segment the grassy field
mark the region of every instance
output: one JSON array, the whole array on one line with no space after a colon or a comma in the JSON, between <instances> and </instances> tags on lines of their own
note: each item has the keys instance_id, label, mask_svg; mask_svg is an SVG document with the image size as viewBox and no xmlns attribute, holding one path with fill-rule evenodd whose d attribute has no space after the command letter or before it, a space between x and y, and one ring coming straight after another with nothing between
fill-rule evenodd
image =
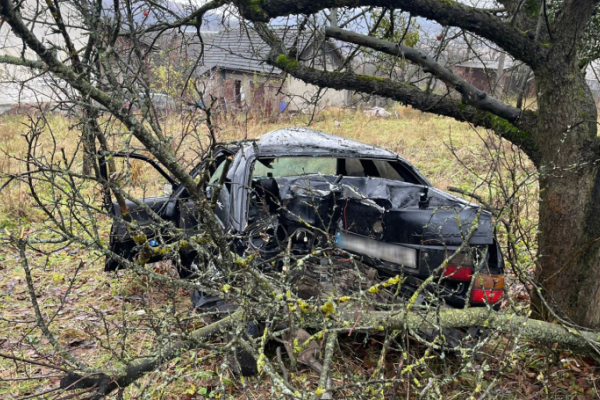
<instances>
[{"instance_id":1,"label":"grassy field","mask_svg":"<svg viewBox=\"0 0 600 400\"><path fill-rule=\"evenodd\" d=\"M199 322L189 309L189 300L185 291L157 284L127 271L109 274L103 273L103 258L79 246L32 250L29 261L41 308L45 316L54 318L52 329L61 344L73 354L95 368L117 368L121 366L107 348L109 337L120 338L121 354L132 358L150 352L155 344L151 329L167 329L172 324L195 327ZM507 167L522 161L509 145L490 138L487 133L450 119L432 116L404 107L396 107L391 118L368 118L361 111L325 110L315 117L311 127L393 150L413 164L439 188L457 187L480 195L485 202L495 206L503 205L507 188L524 179L533 170L526 159L512 177ZM495 398L536 398L579 399L596 397L597 376L595 363L589 359L524 342L512 343L515 356L506 361L492 351L484 372L473 366L464 370L452 383L445 386L444 399L463 398L481 384L484 390L496 376L499 380L495 390ZM153 389L148 396L157 399L207 399L214 388L224 386L228 394L235 398L270 398L268 378L261 376L241 381L233 376L219 379L220 360L215 359L199 365L196 361L207 354L207 350L199 350L164 368L165 373L151 375L125 391L125 398L136 398L148 383ZM21 257L15 249L7 245L0 249L0 353L48 362L52 359L40 359L39 349L49 355L50 343L31 323L32 311ZM0 230L25 235L43 232L47 227L44 215L35 207L25 183L15 181L0 191ZM56 373L43 366L24 367L7 359L0 358L0 398L17 398L41 392L57 384ZM0 158L1 186L7 173L15 174L25 172L27 119L22 117L5 117L0 119ZM308 115L273 122L242 118L220 122L219 138L225 141L256 137L276 128L308 123ZM341 341L345 356L337 358L332 369L334 382L339 371L350 369L357 375L372 373L376 355L379 344L375 341L365 346L350 339ZM72 121L60 116L49 117L41 132L39 146L62 149L70 156L78 149L79 130ZM201 126L194 134L181 138L182 120L174 119L165 123L165 132L171 136L180 156L192 165L197 159L205 132ZM536 188L530 179L517 193L523 226L535 234ZM432 360L428 369L418 372L420 380L444 376L453 366L451 359ZM313 371L301 370L290 378L298 387L315 387L318 377ZM126 134L114 136L111 141L114 151L126 146L136 148L135 143ZM514 282L510 302L522 304L527 295L523 287ZM138 179L145 184L153 184L153 179L141 168ZM37 380L10 380L25 376L50 376ZM156 269L166 274L175 273L165 265L156 265ZM100 228L106 236L109 221L100 220ZM501 338L496 341L497 350L509 345ZM81 169L81 157L77 156L72 168ZM99 196L95 189L89 188L89 196ZM62 299L67 290L70 294L66 303ZM161 321L161 327L153 327L153 321ZM419 397L414 390L406 398ZM524 247L535 248L535 243L525 243ZM419 358L419 352L409 356Z\"/></svg>"},{"instance_id":2,"label":"grassy field","mask_svg":"<svg viewBox=\"0 0 600 400\"><path fill-rule=\"evenodd\" d=\"M451 186L469 188L476 188L482 180L467 168L483 176L489 171L489 145L497 142L489 138L487 132L476 130L467 124L460 123L448 118L438 117L405 107L397 107L392 118L367 117L362 112L337 109L328 109L315 116L310 127L385 148L396 152L414 165L438 188L445 189ZM23 136L29 129L29 120L19 117L5 117L0 120L0 172L17 174L25 171L26 142ZM243 117L231 118L219 124L219 139L225 141L257 137L272 130L287 126L304 125L310 121L310 116L283 117L277 122L264 122L257 118L252 118L247 123ZM26 223L37 219L36 212L30 208L32 201L28 198L26 185L16 182L0 192L0 228L6 225L13 225L19 220ZM81 152L78 129L74 121L58 116L49 116L37 146L43 147L49 145L56 149L64 149L68 155ZM206 142L203 138L203 128L194 134L187 133L182 139L181 131L185 129L187 122L174 118L165 124L165 134L171 137L180 156L191 166L197 162ZM142 150L141 146L127 135L112 135L111 142L112 150ZM152 184L152 176L146 176L151 168L139 172L140 179ZM81 169L82 158L75 158L74 168ZM112 129L118 132L118 125Z\"/></svg>"}]
</instances>

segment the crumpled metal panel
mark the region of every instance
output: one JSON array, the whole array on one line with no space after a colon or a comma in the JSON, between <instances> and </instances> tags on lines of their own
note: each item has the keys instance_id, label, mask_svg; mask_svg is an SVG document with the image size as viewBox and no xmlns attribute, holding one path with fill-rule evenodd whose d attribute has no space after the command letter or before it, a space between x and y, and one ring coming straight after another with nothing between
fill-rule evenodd
<instances>
[{"instance_id":1,"label":"crumpled metal panel","mask_svg":"<svg viewBox=\"0 0 600 400\"><path fill-rule=\"evenodd\" d=\"M400 243L438 245L460 245L466 240L473 245L493 244L493 230L490 213L475 205L437 189L427 188L429 203L427 209L420 209L419 200L425 189L424 186L378 178L343 177L337 185L333 185L333 177L327 176L312 175L301 177L277 178L281 199L288 211L298 218L291 218L296 221L301 218L310 223L340 219L343 229L359 234L373 237L387 242ZM384 233L380 235L372 231L373 224L379 220L383 222ZM334 213L334 203L338 211ZM321 218L314 214L318 212ZM472 227L477 222L477 228Z\"/></svg>"}]
</instances>

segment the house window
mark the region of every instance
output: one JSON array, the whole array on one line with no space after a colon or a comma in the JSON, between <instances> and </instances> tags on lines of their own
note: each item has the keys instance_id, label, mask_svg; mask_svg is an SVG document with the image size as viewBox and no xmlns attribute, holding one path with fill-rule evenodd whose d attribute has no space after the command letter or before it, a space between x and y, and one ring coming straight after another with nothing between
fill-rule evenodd
<instances>
[{"instance_id":1,"label":"house window","mask_svg":"<svg viewBox=\"0 0 600 400\"><path fill-rule=\"evenodd\" d=\"M235 100L238 104L241 103L241 80L235 80L234 83L234 92Z\"/></svg>"}]
</instances>

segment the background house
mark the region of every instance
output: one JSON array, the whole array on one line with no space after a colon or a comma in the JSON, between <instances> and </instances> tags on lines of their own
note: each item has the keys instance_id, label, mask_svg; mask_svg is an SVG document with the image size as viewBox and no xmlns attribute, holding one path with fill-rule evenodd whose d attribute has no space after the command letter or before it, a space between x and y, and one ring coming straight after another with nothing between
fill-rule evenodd
<instances>
[{"instance_id":1,"label":"background house","mask_svg":"<svg viewBox=\"0 0 600 400\"><path fill-rule=\"evenodd\" d=\"M67 96L65 90L70 90L59 79L41 71L27 67L7 64L0 64L0 114L21 105L32 105L40 103L56 103ZM62 35L51 28L53 20L52 16L47 12L40 14L36 0L25 0L21 8L22 13L25 21L36 19L36 23L30 25L36 37L43 38L44 45L53 51L58 58L64 60L69 58ZM0 55L10 56L19 58L23 56L27 59L37 61L37 55L30 49L23 50L23 41L13 34L8 24L0 24ZM82 48L87 42L87 33L75 27L79 25L80 18L78 12L71 4L62 2L60 6L61 12L71 39L76 48Z\"/></svg>"},{"instance_id":2,"label":"background house","mask_svg":"<svg viewBox=\"0 0 600 400\"><path fill-rule=\"evenodd\" d=\"M463 62L456 64L452 69L452 71L479 89L491 93L500 93L505 95L516 94L521 86L526 74L525 68L521 68L511 60L507 59L503 61L502 66L499 60L486 60L478 59ZM535 84L533 79L533 75L530 75L527 83L526 92L529 97L535 94Z\"/></svg>"},{"instance_id":3,"label":"background house","mask_svg":"<svg viewBox=\"0 0 600 400\"><path fill-rule=\"evenodd\" d=\"M204 44L196 43L188 46L187 52L191 60L198 59L200 63L196 69L196 75L205 85L207 93L219 99L222 105L228 111L248 110L254 113L268 114L284 111L300 111L316 104L320 107L345 104L349 93L345 90L322 90L319 94L319 88L287 75L283 71L268 64L264 61L270 49L268 45L252 30L240 29L232 29L203 36ZM342 57L336 47L329 41L306 34L297 35L281 30L276 30L288 47L297 39L298 53L298 60L312 67L334 69L341 65Z\"/></svg>"}]
</instances>

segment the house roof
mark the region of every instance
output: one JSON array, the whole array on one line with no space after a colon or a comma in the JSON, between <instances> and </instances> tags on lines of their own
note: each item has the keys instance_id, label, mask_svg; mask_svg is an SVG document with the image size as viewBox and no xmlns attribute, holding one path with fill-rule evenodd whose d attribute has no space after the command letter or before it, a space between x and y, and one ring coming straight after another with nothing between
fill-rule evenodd
<instances>
[{"instance_id":1,"label":"house roof","mask_svg":"<svg viewBox=\"0 0 600 400\"><path fill-rule=\"evenodd\" d=\"M280 70L269 65L264 61L270 49L268 45L260 38L256 32L248 30L236 30L223 31L206 38L204 46L203 63L197 71L203 74L215 68L227 69L253 73L276 74L281 74ZM200 56L200 45L193 48Z\"/></svg>"},{"instance_id":2,"label":"house roof","mask_svg":"<svg viewBox=\"0 0 600 400\"><path fill-rule=\"evenodd\" d=\"M256 31L242 28L226 30L207 36L203 35L204 47L201 63L196 71L200 74L204 74L214 69L221 69L232 70L250 73L273 74L277 75L281 74L281 70L268 64L264 61L270 50L270 46L262 40ZM286 47L290 47L296 38L299 38L297 46L301 55L315 40L309 32L298 35L290 29L282 29L274 28L275 33L283 40ZM196 58L201 55L201 45L197 39L195 43L190 45L189 52L191 57ZM329 42L325 42L335 53L337 49Z\"/></svg>"}]
</instances>

